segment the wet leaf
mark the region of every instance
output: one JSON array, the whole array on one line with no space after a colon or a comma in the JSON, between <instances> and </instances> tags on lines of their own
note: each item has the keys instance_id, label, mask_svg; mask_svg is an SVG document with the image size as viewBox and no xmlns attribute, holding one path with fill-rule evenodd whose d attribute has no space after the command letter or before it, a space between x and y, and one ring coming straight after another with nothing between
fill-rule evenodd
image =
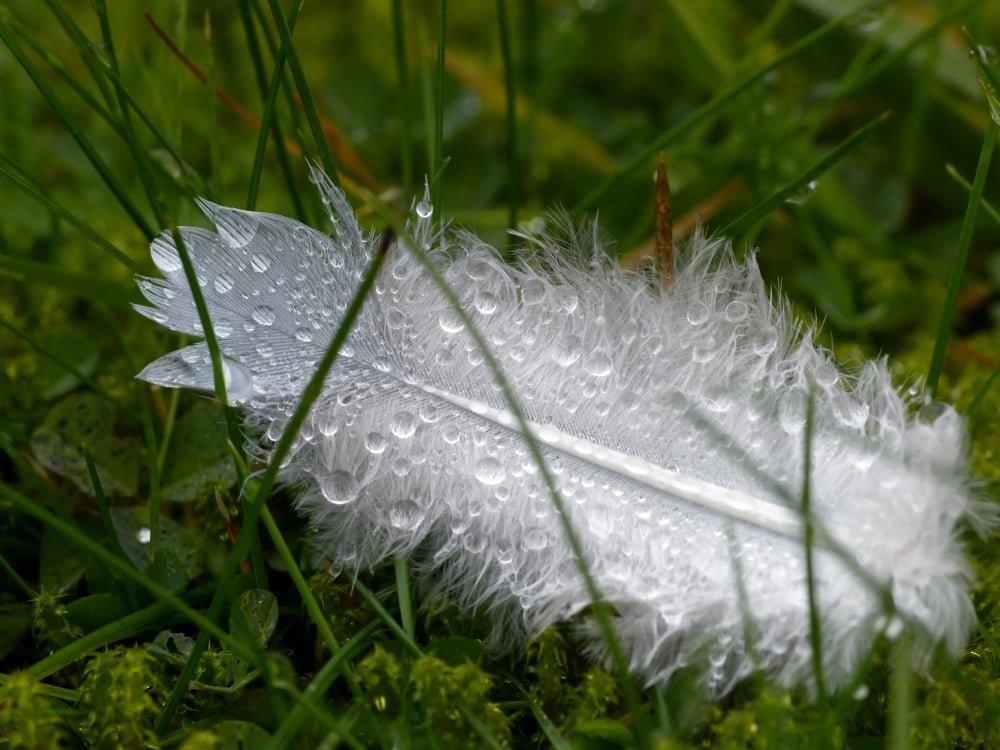
<instances>
[{"instance_id":1,"label":"wet leaf","mask_svg":"<svg viewBox=\"0 0 1000 750\"><path fill-rule=\"evenodd\" d=\"M69 396L53 406L42 424L31 436L31 447L35 457L45 468L72 481L80 490L90 495L94 493L84 457L84 447L92 455L104 492L110 496L131 496L137 493L141 460L141 450L138 438L124 439L117 437L114 432L116 413L112 406L94 393L84 392Z\"/></svg>"},{"instance_id":2,"label":"wet leaf","mask_svg":"<svg viewBox=\"0 0 1000 750\"><path fill-rule=\"evenodd\" d=\"M190 502L203 497L216 487L229 488L237 482L237 475L228 447L228 433L222 411L217 409L203 409L188 413L177 422L165 463L161 499L178 502Z\"/></svg>"},{"instance_id":3,"label":"wet leaf","mask_svg":"<svg viewBox=\"0 0 1000 750\"><path fill-rule=\"evenodd\" d=\"M243 640L249 639L262 647L266 647L276 627L278 618L278 603L275 595L268 591L259 589L252 589L242 593L234 604L230 616L230 633Z\"/></svg>"},{"instance_id":4,"label":"wet leaf","mask_svg":"<svg viewBox=\"0 0 1000 750\"><path fill-rule=\"evenodd\" d=\"M74 587L87 570L90 556L79 547L66 541L66 537L47 527L43 530L39 568L39 587L54 594L64 594Z\"/></svg>"},{"instance_id":5,"label":"wet leaf","mask_svg":"<svg viewBox=\"0 0 1000 750\"><path fill-rule=\"evenodd\" d=\"M112 520L122 547L126 555L140 572L146 573L162 584L173 590L183 577L187 581L197 576L202 571L203 561L198 539L178 523L167 517L159 518L160 529L158 560L151 563L149 559L150 534L148 509L144 506L111 509Z\"/></svg>"}]
</instances>

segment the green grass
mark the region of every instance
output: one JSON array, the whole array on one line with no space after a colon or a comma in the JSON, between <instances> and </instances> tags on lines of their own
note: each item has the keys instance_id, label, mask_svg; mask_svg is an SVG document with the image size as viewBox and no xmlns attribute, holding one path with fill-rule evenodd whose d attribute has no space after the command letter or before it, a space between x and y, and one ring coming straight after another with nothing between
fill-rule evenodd
<instances>
[{"instance_id":1,"label":"green grass","mask_svg":"<svg viewBox=\"0 0 1000 750\"><path fill-rule=\"evenodd\" d=\"M483 652L477 616L423 608L401 558L353 582L308 567L307 529L272 483L379 269L375 259L268 469L248 481L236 411L193 394L157 392L134 380L138 368L181 343L132 311L135 272L151 272L147 241L160 230L201 222L193 197L294 215L319 227L322 207L307 181L307 159L322 163L374 228L395 228L427 173L436 211L506 247L505 228L559 204L599 215L626 258L653 235L653 172L658 152L666 151L676 225L686 228L695 214L732 236L739 251L755 245L768 282L781 285L804 317L820 314L829 345L847 362L888 352L905 383L923 375L938 397L970 409L972 467L988 493L998 486L1000 321L996 168L992 168L1000 7L986 3L909 2L851 12L834 0L613 3L349 3L343 7L244 0L203 13L163 0L145 6L165 37L203 73L200 81L137 10L98 3L14 0L0 9L0 77L5 109L0 131L0 746L331 747L815 747L974 748L998 744L1000 553L994 540L970 541L980 625L961 661L936 661L931 679L910 672L907 639L875 642L850 689L816 698L753 679L720 704L705 699L689 674L645 692L632 683L619 657L610 672L582 661L565 632L550 630L520 652L499 657ZM217 344L200 298L199 307L223 392ZM583 565L601 625L615 650L599 594ZM818 643L822 624L813 609L811 636Z\"/></svg>"}]
</instances>

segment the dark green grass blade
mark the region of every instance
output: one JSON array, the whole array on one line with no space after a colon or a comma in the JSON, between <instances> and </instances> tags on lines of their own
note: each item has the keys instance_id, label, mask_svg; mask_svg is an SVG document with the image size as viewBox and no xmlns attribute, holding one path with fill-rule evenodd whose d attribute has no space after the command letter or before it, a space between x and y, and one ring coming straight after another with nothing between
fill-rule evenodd
<instances>
[{"instance_id":1,"label":"dark green grass blade","mask_svg":"<svg viewBox=\"0 0 1000 750\"><path fill-rule=\"evenodd\" d=\"M19 329L4 318L0 317L0 325L27 343L38 352L71 374L105 399L121 413L133 421L139 421L140 417L136 412L114 396L93 379L83 373L77 368L65 360L58 354L37 342L33 337Z\"/></svg>"},{"instance_id":2,"label":"dark green grass blade","mask_svg":"<svg viewBox=\"0 0 1000 750\"><path fill-rule=\"evenodd\" d=\"M155 230L132 199L128 191L100 155L96 146L85 133L77 119L71 115L38 68L24 52L16 40L10 28L4 23L0 21L0 39L7 47L43 97L54 111L115 198L145 237L152 240Z\"/></svg>"},{"instance_id":3,"label":"dark green grass blade","mask_svg":"<svg viewBox=\"0 0 1000 750\"><path fill-rule=\"evenodd\" d=\"M83 452L88 472L108 539L108 545L111 551L127 564L132 564L121 545L117 531L112 520L109 501L104 491L90 452L84 445ZM118 582L132 613L138 609L138 600L134 586L130 580L119 578Z\"/></svg>"},{"instance_id":4,"label":"dark green grass blade","mask_svg":"<svg viewBox=\"0 0 1000 750\"><path fill-rule=\"evenodd\" d=\"M720 230L721 235L732 237L742 234L771 211L805 188L843 158L856 147L878 126L889 117L889 112L884 112L860 128L818 161L797 178L773 193L760 203Z\"/></svg>"},{"instance_id":5,"label":"dark green grass blade","mask_svg":"<svg viewBox=\"0 0 1000 750\"><path fill-rule=\"evenodd\" d=\"M413 170L412 115L410 99L410 76L406 45L406 29L404 17L403 0L392 0L393 37L394 45L394 59L396 67L398 90L398 108L400 124L400 152L402 179L401 184L404 201L412 199L414 185Z\"/></svg>"},{"instance_id":6,"label":"dark green grass blade","mask_svg":"<svg viewBox=\"0 0 1000 750\"><path fill-rule=\"evenodd\" d=\"M309 712L303 704L307 703L318 709L318 705L325 697L336 678L342 674L350 674L348 662L361 653L363 649L368 648L373 635L382 627L382 623L376 619L359 629L340 649L333 653L303 692L303 701L295 706L274 733L266 746L266 750L283 750L291 745L302 725L308 718Z\"/></svg>"},{"instance_id":7,"label":"dark green grass blade","mask_svg":"<svg viewBox=\"0 0 1000 750\"><path fill-rule=\"evenodd\" d=\"M506 98L505 127L506 125L508 228L516 228L519 196L519 180L515 69L511 47L510 32L506 0L497 0L497 23L503 63ZM514 239L512 235L508 235L508 251Z\"/></svg>"},{"instance_id":8,"label":"dark green grass blade","mask_svg":"<svg viewBox=\"0 0 1000 750\"><path fill-rule=\"evenodd\" d=\"M164 212L153 180L147 151L140 142L134 129L130 112L129 100L124 94L114 42L110 27L105 0L94 0L94 10L98 17L109 68L109 76L115 91L122 128L123 139L133 160L149 205L155 217L157 226L164 226ZM86 50L90 51L89 44Z\"/></svg>"},{"instance_id":9,"label":"dark green grass blade","mask_svg":"<svg viewBox=\"0 0 1000 750\"><path fill-rule=\"evenodd\" d=\"M296 0L287 18L277 0L268 0L268 4L283 47L287 48L287 63L295 84L296 89L301 101L321 163L332 181L339 186L336 164L324 133L312 95L307 82L292 39L288 19L294 18L303 0Z\"/></svg>"},{"instance_id":10,"label":"dark green grass blade","mask_svg":"<svg viewBox=\"0 0 1000 750\"><path fill-rule=\"evenodd\" d=\"M290 9L287 19L289 35L283 38L277 52L269 80L264 95L264 105L248 188L247 209L254 210L257 202L259 186L263 170L269 135L273 134L278 138L281 134L276 130L277 122L275 112L278 95L280 90L291 43L291 33L294 29L302 3L297 1Z\"/></svg>"},{"instance_id":11,"label":"dark green grass blade","mask_svg":"<svg viewBox=\"0 0 1000 750\"><path fill-rule=\"evenodd\" d=\"M809 49L847 23L849 17L843 17L829 22L785 49L771 61L717 94L710 101L664 133L638 152L604 181L591 191L573 207L573 213L577 214L593 209L624 180L638 170L647 167L653 157L667 146L720 111L730 102L762 79L770 72Z\"/></svg>"},{"instance_id":12,"label":"dark green grass blade","mask_svg":"<svg viewBox=\"0 0 1000 750\"><path fill-rule=\"evenodd\" d=\"M144 271L144 267L118 248L61 204L48 197L43 187L4 155L0 153L0 175L20 191L43 205L59 218L75 228L89 240L133 273L140 273ZM51 269L54 273L58 269Z\"/></svg>"},{"instance_id":13,"label":"dark green grass blade","mask_svg":"<svg viewBox=\"0 0 1000 750\"><path fill-rule=\"evenodd\" d=\"M953 262L951 274L927 376L927 391L933 397L936 392L943 369L951 329L976 220L999 129L997 123L991 118L987 124L986 131L961 230Z\"/></svg>"},{"instance_id":14,"label":"dark green grass blade","mask_svg":"<svg viewBox=\"0 0 1000 750\"><path fill-rule=\"evenodd\" d=\"M442 183L440 179L444 163L443 146L444 114L444 91L447 30L447 0L438 0L438 25L434 131L434 138L431 165L431 171L434 179L433 186L433 210L439 229L442 225Z\"/></svg>"},{"instance_id":15,"label":"dark green grass blade","mask_svg":"<svg viewBox=\"0 0 1000 750\"><path fill-rule=\"evenodd\" d=\"M822 649L822 628L815 577L815 531L811 505L812 444L815 421L815 399L811 390L806 405L806 419L804 432L801 504L804 533L803 537L809 616L809 636L818 709L821 713L821 730L817 738L821 747L827 747L828 708Z\"/></svg>"},{"instance_id":16,"label":"dark green grass blade","mask_svg":"<svg viewBox=\"0 0 1000 750\"><path fill-rule=\"evenodd\" d=\"M27 598L32 599L37 599L40 594L31 587L10 563L4 555L0 551L0 568L4 571Z\"/></svg>"},{"instance_id":17,"label":"dark green grass blade","mask_svg":"<svg viewBox=\"0 0 1000 750\"><path fill-rule=\"evenodd\" d=\"M274 144L274 152L285 183L285 188L292 202L296 217L303 221L307 219L305 208L299 188L293 172L282 126L279 118L274 117L271 126L272 137ZM249 0L240 0L239 7L240 16L247 44L247 49L251 59L258 88L263 102L267 102L269 84L261 48L249 6Z\"/></svg>"},{"instance_id":18,"label":"dark green grass blade","mask_svg":"<svg viewBox=\"0 0 1000 750\"><path fill-rule=\"evenodd\" d=\"M952 178L970 194L972 190L972 183L965 179L952 164L945 164L945 170L948 174ZM984 212L1000 226L1000 211L988 200L983 196L980 200L981 207Z\"/></svg>"}]
</instances>

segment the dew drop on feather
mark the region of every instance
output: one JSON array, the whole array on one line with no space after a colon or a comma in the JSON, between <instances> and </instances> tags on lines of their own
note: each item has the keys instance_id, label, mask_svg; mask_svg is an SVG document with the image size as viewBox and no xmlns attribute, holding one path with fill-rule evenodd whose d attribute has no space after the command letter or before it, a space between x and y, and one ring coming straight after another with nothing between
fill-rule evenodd
<instances>
[{"instance_id":1,"label":"dew drop on feather","mask_svg":"<svg viewBox=\"0 0 1000 750\"><path fill-rule=\"evenodd\" d=\"M502 464L496 459L492 457L484 457L477 462L474 468L474 477L481 483L488 486L499 485L506 477L506 473Z\"/></svg>"},{"instance_id":2,"label":"dew drop on feather","mask_svg":"<svg viewBox=\"0 0 1000 750\"><path fill-rule=\"evenodd\" d=\"M269 326L275 322L276 318L275 312L269 305L258 305L253 310L251 314L252 318L260 325Z\"/></svg>"},{"instance_id":3,"label":"dew drop on feather","mask_svg":"<svg viewBox=\"0 0 1000 750\"><path fill-rule=\"evenodd\" d=\"M234 285L233 277L229 274L224 272L217 275L213 284L215 291L221 294L224 294L230 291Z\"/></svg>"}]
</instances>

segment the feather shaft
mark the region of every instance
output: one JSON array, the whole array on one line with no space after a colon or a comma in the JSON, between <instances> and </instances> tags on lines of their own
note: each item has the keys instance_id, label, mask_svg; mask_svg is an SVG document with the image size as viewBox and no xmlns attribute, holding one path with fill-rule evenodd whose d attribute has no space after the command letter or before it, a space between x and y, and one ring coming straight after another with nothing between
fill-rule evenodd
<instances>
[{"instance_id":1,"label":"feather shaft","mask_svg":"<svg viewBox=\"0 0 1000 750\"><path fill-rule=\"evenodd\" d=\"M692 476L664 468L639 457L616 451L581 437L564 432L554 425L539 425L529 421L526 426L540 444L655 490L664 492L731 519L748 523L797 540L803 538L804 529L801 514L787 507L755 497L743 492L713 484ZM512 412L422 384L417 386L429 395L443 400L506 429L522 433L521 427ZM836 536L836 532L827 527L826 532Z\"/></svg>"}]
</instances>

